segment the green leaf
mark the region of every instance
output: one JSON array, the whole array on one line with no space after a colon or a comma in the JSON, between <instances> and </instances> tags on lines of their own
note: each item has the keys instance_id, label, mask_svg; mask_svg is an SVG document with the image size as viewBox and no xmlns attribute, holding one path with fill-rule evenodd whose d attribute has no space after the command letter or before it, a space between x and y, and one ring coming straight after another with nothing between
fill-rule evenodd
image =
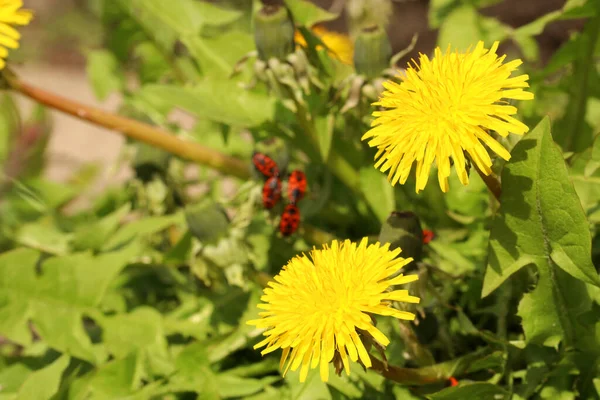
<instances>
[{"instance_id":1,"label":"green leaf","mask_svg":"<svg viewBox=\"0 0 600 400\"><path fill-rule=\"evenodd\" d=\"M377 170L371 166L360 169L360 175L361 187L367 201L379 220L381 222L385 221L395 207L395 199L394 190L384 174L382 174Z\"/></svg>"},{"instance_id":2,"label":"green leaf","mask_svg":"<svg viewBox=\"0 0 600 400\"><path fill-rule=\"evenodd\" d=\"M432 395L429 395L428 398L434 400L447 400L470 399L488 399L505 398L509 393L496 384L477 382L478 383L462 384L457 386L444 389Z\"/></svg>"},{"instance_id":3,"label":"green leaf","mask_svg":"<svg viewBox=\"0 0 600 400\"><path fill-rule=\"evenodd\" d=\"M118 359L123 358L132 353L144 355L152 373L159 375L167 375L173 371L173 366L171 362L163 326L162 315L153 308L147 307L141 307L128 314L122 314L102 320L104 342L108 351Z\"/></svg>"},{"instance_id":4,"label":"green leaf","mask_svg":"<svg viewBox=\"0 0 600 400\"><path fill-rule=\"evenodd\" d=\"M87 58L87 74L95 94L98 99L102 101L106 99L112 92L119 92L125 87L125 78L123 73L120 69L119 62L114 54L106 50L93 50L88 53Z\"/></svg>"},{"instance_id":5,"label":"green leaf","mask_svg":"<svg viewBox=\"0 0 600 400\"><path fill-rule=\"evenodd\" d=\"M455 48L460 51L464 51L471 46L473 46L481 36L481 34L478 23L479 14L475 8L466 4L455 9L444 19L440 29L437 42L443 52L450 44L453 52Z\"/></svg>"},{"instance_id":6,"label":"green leaf","mask_svg":"<svg viewBox=\"0 0 600 400\"><path fill-rule=\"evenodd\" d=\"M242 32L236 31L228 31L213 37L190 36L182 39L190 54L199 66L203 75L208 78L213 79L219 79L222 81L228 81L229 77L233 70L236 63L249 52L255 49L255 45L251 36Z\"/></svg>"},{"instance_id":7,"label":"green leaf","mask_svg":"<svg viewBox=\"0 0 600 400\"><path fill-rule=\"evenodd\" d=\"M587 221L574 188L569 179L563 156L551 136L549 118L544 118L533 131L525 136L513 149L510 161L506 164L502 173L503 192L500 200L501 206L491 228L489 262L484 280L482 295L487 296L512 274L528 264L533 264L537 267L539 278L536 290L525 295L519 307L527 341L540 344L553 345L564 335L569 343L574 339L575 319L589 303L584 282L598 286L600 280L591 261L591 239Z\"/></svg>"},{"instance_id":8,"label":"green leaf","mask_svg":"<svg viewBox=\"0 0 600 400\"><path fill-rule=\"evenodd\" d=\"M92 371L73 383L69 391L69 398L75 400L87 400L120 399L144 399L153 398L152 395L158 393L158 387L161 382L157 380L143 386L144 371L143 358L136 353L132 353L128 357L106 363L96 370Z\"/></svg>"},{"instance_id":9,"label":"green leaf","mask_svg":"<svg viewBox=\"0 0 600 400\"><path fill-rule=\"evenodd\" d=\"M132 222L128 223L120 228L103 246L103 250L109 250L128 243L134 240L138 240L143 239L150 235L164 230L172 225L184 223L183 212L173 214L164 216L148 217Z\"/></svg>"},{"instance_id":10,"label":"green leaf","mask_svg":"<svg viewBox=\"0 0 600 400\"><path fill-rule=\"evenodd\" d=\"M100 302L109 284L134 254L129 247L117 252L105 254L95 257L88 253L83 253L49 258L40 265L41 272L37 273L39 252L29 249L18 249L0 255L0 334L24 346L31 344L31 334L28 327L28 320L32 321L38 334L51 347L96 364L104 358L102 349L94 347L84 328L82 317L87 314L93 314L95 308Z\"/></svg>"},{"instance_id":11,"label":"green leaf","mask_svg":"<svg viewBox=\"0 0 600 400\"><path fill-rule=\"evenodd\" d=\"M188 227L191 233L199 240L204 243L211 243L216 242L227 233L230 223L229 219L223 207L219 204L209 199L206 199L196 204L186 207L185 212L185 216Z\"/></svg>"},{"instance_id":12,"label":"green leaf","mask_svg":"<svg viewBox=\"0 0 600 400\"><path fill-rule=\"evenodd\" d=\"M335 116L332 114L328 114L330 115L317 117L315 120L315 126L319 141L319 148L322 159L324 163L327 163L332 145L334 132Z\"/></svg>"},{"instance_id":13,"label":"green leaf","mask_svg":"<svg viewBox=\"0 0 600 400\"><path fill-rule=\"evenodd\" d=\"M149 85L143 88L141 95L148 101L163 104L168 104L169 108L179 107L199 117L230 125L248 127L256 126L274 118L276 100L263 93L241 89L235 81L206 80L192 88L184 88L175 86L155 85Z\"/></svg>"},{"instance_id":14,"label":"green leaf","mask_svg":"<svg viewBox=\"0 0 600 400\"><path fill-rule=\"evenodd\" d=\"M15 237L15 241L21 245L39 250L49 254L58 255L65 255L69 250L73 234L66 233L59 230L53 218L42 218L42 219L28 224L24 224L16 233Z\"/></svg>"},{"instance_id":15,"label":"green leaf","mask_svg":"<svg viewBox=\"0 0 600 400\"><path fill-rule=\"evenodd\" d=\"M20 388L17 393L16 400L24 400L37 399L42 400L51 399L58 390L61 380L62 374L69 364L70 360L69 356L64 355L44 368L36 371L29 375Z\"/></svg>"},{"instance_id":16,"label":"green leaf","mask_svg":"<svg viewBox=\"0 0 600 400\"><path fill-rule=\"evenodd\" d=\"M244 378L224 373L226 374L221 374L216 377L216 383L219 388L219 395L223 398L244 398L265 389L269 385L282 379L278 376L269 376L259 379Z\"/></svg>"},{"instance_id":17,"label":"green leaf","mask_svg":"<svg viewBox=\"0 0 600 400\"><path fill-rule=\"evenodd\" d=\"M202 393L202 398L211 399L219 399L219 388L216 381L216 375L210 366L206 349L201 343L197 342L187 346L180 352L175 361L177 373L171 377L167 386L170 392L185 392L183 391Z\"/></svg>"},{"instance_id":18,"label":"green leaf","mask_svg":"<svg viewBox=\"0 0 600 400\"><path fill-rule=\"evenodd\" d=\"M338 15L327 11L319 7L307 0L284 0L286 5L292 14L295 23L299 25L310 27L318 23L332 20L337 18Z\"/></svg>"},{"instance_id":19,"label":"green leaf","mask_svg":"<svg viewBox=\"0 0 600 400\"><path fill-rule=\"evenodd\" d=\"M72 243L74 248L78 250L99 250L109 238L117 229L122 219L128 214L131 209L131 205L128 203L112 213L93 223L82 225L76 232Z\"/></svg>"},{"instance_id":20,"label":"green leaf","mask_svg":"<svg viewBox=\"0 0 600 400\"><path fill-rule=\"evenodd\" d=\"M570 172L570 176L582 205L590 222L595 223L600 223L600 136L594 142L593 147L588 149L584 152L577 155L572 159Z\"/></svg>"}]
</instances>

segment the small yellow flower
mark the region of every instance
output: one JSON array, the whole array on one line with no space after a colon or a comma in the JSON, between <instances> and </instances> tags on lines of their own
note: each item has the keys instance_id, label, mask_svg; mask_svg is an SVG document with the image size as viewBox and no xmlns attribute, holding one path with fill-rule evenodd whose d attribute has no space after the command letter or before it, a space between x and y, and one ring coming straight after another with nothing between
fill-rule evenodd
<instances>
[{"instance_id":1,"label":"small yellow flower","mask_svg":"<svg viewBox=\"0 0 600 400\"><path fill-rule=\"evenodd\" d=\"M27 10L21 10L23 4L21 0L0 0L0 70L4 68L6 59L8 55L8 49L15 49L19 47L20 34L12 25L27 25L30 21L32 17L32 13Z\"/></svg>"},{"instance_id":2,"label":"small yellow flower","mask_svg":"<svg viewBox=\"0 0 600 400\"><path fill-rule=\"evenodd\" d=\"M513 117L518 109L501 99L532 100L533 94L522 89L528 87L528 75L510 76L523 61L515 60L502 64L506 56L497 57L498 41L488 51L481 40L473 51L450 53L450 46L444 55L437 47L432 60L421 53L419 65L409 66L400 83L386 82L384 93L376 104L387 109L382 111L374 111L372 127L361 139L370 139L369 146L378 148L375 167L386 173L389 169L388 178L393 185L406 182L414 162L416 162L416 193L425 188L433 161L437 162L439 186L445 193L448 189L448 179L451 170L450 157L452 157L460 182L466 186L469 180L465 165L465 153L480 170L488 176L491 172L492 161L485 146L506 160L510 159L510 153L487 133L492 130L505 137L510 133L523 134L528 131L528 127Z\"/></svg>"},{"instance_id":3,"label":"small yellow flower","mask_svg":"<svg viewBox=\"0 0 600 400\"><path fill-rule=\"evenodd\" d=\"M353 43L347 35L327 30L327 29L321 26L316 26L311 29L312 33L320 39L330 52L330 54L337 58L343 63L349 65L353 65L353 58L354 50ZM302 35L299 31L295 31L295 40L296 44L302 47L306 47L307 43ZM321 49L323 47L318 45L317 49Z\"/></svg>"},{"instance_id":4,"label":"small yellow flower","mask_svg":"<svg viewBox=\"0 0 600 400\"><path fill-rule=\"evenodd\" d=\"M420 298L409 295L407 290L387 290L392 286L417 281L418 275L396 275L399 270L413 259L396 258L401 250L389 251L389 243L382 246L378 243L367 246L366 237L358 245L347 240L343 242L333 241L330 248L326 245L322 250L314 249L308 258L305 254L291 260L266 288L261 299L264 303L257 306L265 311L260 313L261 318L247 323L267 330L263 333L267 337L253 348L267 347L262 351L263 356L280 348L284 351L279 365L282 370L287 360L283 375L290 369L295 372L301 365L300 381L304 382L309 370L319 366L322 380L328 381L329 364L336 355L341 359L346 374L350 373L349 360L361 362L365 367L371 367L371 361L360 337L360 333L367 333L385 347L389 342L388 338L374 326L370 314L377 314L408 320L414 320L414 314L391 307L391 301L418 303Z\"/></svg>"}]
</instances>

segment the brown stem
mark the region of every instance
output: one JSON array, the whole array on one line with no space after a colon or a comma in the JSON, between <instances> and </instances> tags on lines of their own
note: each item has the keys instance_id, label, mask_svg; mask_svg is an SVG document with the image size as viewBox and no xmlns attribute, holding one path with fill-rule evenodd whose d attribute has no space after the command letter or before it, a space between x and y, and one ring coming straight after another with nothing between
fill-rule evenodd
<instances>
[{"instance_id":1,"label":"brown stem","mask_svg":"<svg viewBox=\"0 0 600 400\"><path fill-rule=\"evenodd\" d=\"M85 121L119 132L128 137L162 149L180 157L212 168L225 174L234 176L244 180L251 179L250 171L248 166L244 161L221 153L216 150L193 142L181 140L171 133L148 124L113 114L93 107L87 106L77 102L35 87L24 82L9 70L4 70L0 75L0 89L2 89L2 78L4 78L9 88L22 94L37 102ZM334 237L329 233L308 225L304 225L304 237L309 243L320 244L330 241Z\"/></svg>"},{"instance_id":2,"label":"brown stem","mask_svg":"<svg viewBox=\"0 0 600 400\"><path fill-rule=\"evenodd\" d=\"M489 175L484 174L477 166L474 162L473 164L474 168L475 168L479 175L487 186L490 192L494 195L497 200L500 200L501 190L501 186L497 176L492 173Z\"/></svg>"},{"instance_id":3,"label":"brown stem","mask_svg":"<svg viewBox=\"0 0 600 400\"><path fill-rule=\"evenodd\" d=\"M250 174L248 164L241 160L221 153L215 150L190 141L185 141L166 131L148 124L109 113L97 108L91 107L32 86L22 81L13 74L8 72L4 74L10 88L40 103L68 114L85 121L119 132L128 137L165 150L182 158L210 167L223 173L243 179L250 179Z\"/></svg>"},{"instance_id":4,"label":"brown stem","mask_svg":"<svg viewBox=\"0 0 600 400\"><path fill-rule=\"evenodd\" d=\"M404 368L390 365L383 362L372 355L369 355L372 363L372 369L388 379L406 385L425 385L440 382L445 382L451 377L458 377L467 373L475 362L490 356L494 351L490 348L484 348L459 358L441 363L420 368Z\"/></svg>"}]
</instances>

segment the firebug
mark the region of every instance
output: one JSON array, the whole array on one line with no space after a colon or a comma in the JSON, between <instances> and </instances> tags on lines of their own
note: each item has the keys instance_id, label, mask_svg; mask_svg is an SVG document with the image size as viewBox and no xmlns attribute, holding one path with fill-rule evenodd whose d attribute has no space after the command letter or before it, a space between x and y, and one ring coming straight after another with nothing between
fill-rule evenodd
<instances>
[{"instance_id":1,"label":"firebug","mask_svg":"<svg viewBox=\"0 0 600 400\"><path fill-rule=\"evenodd\" d=\"M262 153L255 152L252 157L252 161L256 169L267 178L270 178L279 175L279 171L278 167L276 163L273 159L266 155Z\"/></svg>"},{"instance_id":2,"label":"firebug","mask_svg":"<svg viewBox=\"0 0 600 400\"><path fill-rule=\"evenodd\" d=\"M286 205L281 217L279 228L280 231L283 236L289 236L295 232L298 228L300 223L300 212L298 208L294 203Z\"/></svg>"},{"instance_id":3,"label":"firebug","mask_svg":"<svg viewBox=\"0 0 600 400\"><path fill-rule=\"evenodd\" d=\"M288 185L287 190L288 198L291 204L295 204L303 198L306 190L307 183L305 174L299 170L293 170L288 179Z\"/></svg>"},{"instance_id":4,"label":"firebug","mask_svg":"<svg viewBox=\"0 0 600 400\"><path fill-rule=\"evenodd\" d=\"M435 236L434 232L430 230L424 229L423 232L423 244L428 244Z\"/></svg>"},{"instance_id":5,"label":"firebug","mask_svg":"<svg viewBox=\"0 0 600 400\"><path fill-rule=\"evenodd\" d=\"M270 209L274 207L281 198L281 191L282 187L281 180L277 176L273 176L268 178L264 184L262 192L262 199L263 205L266 209Z\"/></svg>"}]
</instances>

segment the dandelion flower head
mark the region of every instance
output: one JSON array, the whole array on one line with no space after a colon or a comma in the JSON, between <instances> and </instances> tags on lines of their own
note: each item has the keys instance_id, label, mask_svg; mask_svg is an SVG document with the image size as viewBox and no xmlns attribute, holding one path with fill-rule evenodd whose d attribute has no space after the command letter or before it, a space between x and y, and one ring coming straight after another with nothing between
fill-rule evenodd
<instances>
[{"instance_id":1,"label":"dandelion flower head","mask_svg":"<svg viewBox=\"0 0 600 400\"><path fill-rule=\"evenodd\" d=\"M524 134L529 128L512 116L517 113L517 108L508 104L507 100L532 100L534 95L522 89L528 87L528 75L510 76L523 63L519 59L504 63L505 56L497 56L498 42L494 43L488 51L481 40L473 50L469 49L465 53L451 52L449 47L444 54L438 46L431 60L427 55L420 54L419 63L409 67L404 74L399 76L403 82L397 83L390 81L384 83L385 90L376 105L385 109L373 112L374 120L371 128L361 139L369 139L369 145L378 149L375 167L387 173L391 184L405 183L415 162L416 164L416 193L425 188L433 161L437 164L439 185L445 193L448 189L448 180L451 170L450 158L452 158L460 182L466 186L469 181L465 155L486 175L490 175L492 162L486 147L507 161L511 154L488 133L493 130L505 138L509 133Z\"/></svg>"},{"instance_id":2,"label":"dandelion flower head","mask_svg":"<svg viewBox=\"0 0 600 400\"><path fill-rule=\"evenodd\" d=\"M23 5L22 0L0 0L0 70L5 67L5 60L8 55L8 49L15 49L19 47L20 33L13 27L16 25L27 25L30 21L32 17L32 13L30 11L20 9Z\"/></svg>"},{"instance_id":3,"label":"dandelion flower head","mask_svg":"<svg viewBox=\"0 0 600 400\"><path fill-rule=\"evenodd\" d=\"M389 339L375 327L370 314L376 314L408 320L416 318L413 313L392 308L392 301L418 303L420 298L409 295L407 290L387 290L392 286L417 281L418 275L397 275L397 271L413 259L397 257L401 250L389 250L389 243L382 246L378 243L369 245L366 238L359 243L333 241L330 247L312 251L310 257L303 255L292 259L265 289L258 307L265 310L259 314L261 318L247 323L265 329L266 338L254 348L266 347L262 352L263 356L278 349L283 349L280 365L284 375L290 368L293 372L300 367L300 382L305 381L309 370L318 367L323 381L328 381L329 365L335 356L341 359L345 373L350 374L349 360L361 362L365 367L371 367L371 361L360 335L369 334L382 345L389 345Z\"/></svg>"},{"instance_id":4,"label":"dandelion flower head","mask_svg":"<svg viewBox=\"0 0 600 400\"><path fill-rule=\"evenodd\" d=\"M329 51L331 55L335 57L345 64L352 65L353 61L354 48L353 43L347 35L327 30L327 29L318 25L311 28L312 33L319 38ZM294 39L297 44L302 47L306 47L307 43L302 34L296 30ZM317 49L322 49L322 46L318 46Z\"/></svg>"}]
</instances>

